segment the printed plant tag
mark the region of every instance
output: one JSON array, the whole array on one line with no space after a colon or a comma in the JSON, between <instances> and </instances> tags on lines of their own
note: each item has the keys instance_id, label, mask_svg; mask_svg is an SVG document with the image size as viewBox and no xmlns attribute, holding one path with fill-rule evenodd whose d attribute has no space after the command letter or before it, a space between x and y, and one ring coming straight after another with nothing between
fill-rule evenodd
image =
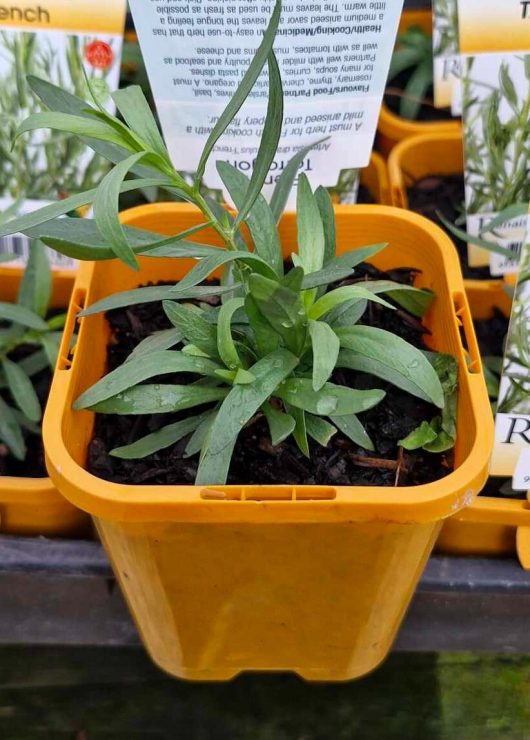
<instances>
[{"instance_id":1,"label":"printed plant tag","mask_svg":"<svg viewBox=\"0 0 530 740\"><path fill-rule=\"evenodd\" d=\"M434 103L437 108L451 108L451 112L456 116L461 115L460 72L459 40L458 35L458 11L457 0L433 0L432 8L433 12L433 58L434 68L433 73Z\"/></svg>"},{"instance_id":2,"label":"printed plant tag","mask_svg":"<svg viewBox=\"0 0 530 740\"><path fill-rule=\"evenodd\" d=\"M530 490L530 299L530 231L528 231L521 254L517 285L515 291L500 384L496 420L495 441L490 473L494 476L514 476L512 487L516 490Z\"/></svg>"},{"instance_id":3,"label":"printed plant tag","mask_svg":"<svg viewBox=\"0 0 530 740\"><path fill-rule=\"evenodd\" d=\"M336 186L343 172L368 165L403 1L361 2L312 0L284 3L275 49L283 80L285 99L284 126L277 157L273 163L264 191L269 193L291 157L307 145L329 137L309 152L300 167L314 185ZM162 0L131 0L130 4L162 127L173 162L179 171L192 172L212 128L237 87L267 27L274 4L273 0ZM246 174L251 173L266 112L268 85L265 70L247 100L226 133L216 146L207 167L205 181L211 189L222 189L222 183L215 166L217 160L226 160Z\"/></svg>"},{"instance_id":4,"label":"printed plant tag","mask_svg":"<svg viewBox=\"0 0 530 740\"><path fill-rule=\"evenodd\" d=\"M87 189L98 183L108 169L108 164L89 150L80 140L52 131L25 134L12 146L18 124L30 115L47 109L32 92L26 80L26 75L33 75L60 86L81 97L90 99L86 77L98 98L107 108L111 105L110 91L118 86L126 0L76 0L72 3L61 0L42 0L38 5L24 2L0 13L0 108L2 112L2 125L0 129L0 215L15 203L18 213L25 213L79 190ZM16 254L16 259L7 265L25 265L29 247L29 239L21 234L0 239L0 253ZM50 262L57 269L75 266L76 262L49 250Z\"/></svg>"},{"instance_id":5,"label":"printed plant tag","mask_svg":"<svg viewBox=\"0 0 530 740\"><path fill-rule=\"evenodd\" d=\"M530 22L525 17L525 2L510 0L500 3L495 0L458 0L458 17L460 48L462 55L462 99L464 135L467 228L469 235L481 237L498 245L503 251L497 254L475 245L468 246L470 267L489 266L493 276L516 272L518 258L525 234L526 218L514 218L488 232L488 225L498 213L517 203L527 203L530 197L529 154L526 142L530 113Z\"/></svg>"}]
</instances>

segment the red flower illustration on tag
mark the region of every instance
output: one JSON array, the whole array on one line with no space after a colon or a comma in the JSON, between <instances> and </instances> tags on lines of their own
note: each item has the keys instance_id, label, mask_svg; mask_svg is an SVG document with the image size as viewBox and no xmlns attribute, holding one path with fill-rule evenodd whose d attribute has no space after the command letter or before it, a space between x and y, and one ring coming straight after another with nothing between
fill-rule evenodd
<instances>
[{"instance_id":1,"label":"red flower illustration on tag","mask_svg":"<svg viewBox=\"0 0 530 740\"><path fill-rule=\"evenodd\" d=\"M113 64L114 58L114 53L110 45L106 42L100 40L96 40L89 43L85 48L85 59L92 67L104 70L109 68Z\"/></svg>"}]
</instances>

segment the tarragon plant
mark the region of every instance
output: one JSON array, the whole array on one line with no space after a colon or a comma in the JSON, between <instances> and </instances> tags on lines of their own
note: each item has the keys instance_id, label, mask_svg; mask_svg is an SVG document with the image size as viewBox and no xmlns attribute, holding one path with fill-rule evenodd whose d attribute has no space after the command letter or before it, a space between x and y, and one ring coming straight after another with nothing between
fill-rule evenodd
<instances>
[{"instance_id":1,"label":"tarragon plant","mask_svg":"<svg viewBox=\"0 0 530 740\"><path fill-rule=\"evenodd\" d=\"M0 441L16 459L23 460L26 454L24 431L40 435L39 423L42 415L40 402L32 382L33 376L47 368L54 369L65 317L63 313L48 318L52 284L51 273L44 244L37 242L32 245L31 254L20 285L17 303L0 302ZM24 353L18 352L23 347Z\"/></svg>"},{"instance_id":2,"label":"tarragon plant","mask_svg":"<svg viewBox=\"0 0 530 740\"><path fill-rule=\"evenodd\" d=\"M398 36L396 49L393 54L390 66L388 78L390 82L403 72L408 71L410 75L408 82L403 90L387 89L387 92L399 92L400 96L399 112L402 117L413 120L417 117L421 107L425 102L425 96L433 84L433 59L432 38L416 25Z\"/></svg>"},{"instance_id":3,"label":"tarragon plant","mask_svg":"<svg viewBox=\"0 0 530 740\"><path fill-rule=\"evenodd\" d=\"M278 146L283 120L283 90L277 62L272 48L282 6L277 2L266 32L233 98L211 130L191 184L175 169L140 88L132 86L112 95L123 120L37 79L29 80L32 88L52 110L29 117L21 126L18 135L43 127L70 132L116 164L97 188L11 221L0 233L22 231L64 254L81 259L107 260L117 257L133 269L138 269L137 255L197 258L197 264L176 285L143 287L108 297L82 311L81 316L146 302L161 301L172 328L153 334L137 346L125 363L105 376L76 400L75 408L111 414L155 414L187 410L187 416L111 453L120 458L142 458L191 434L185 454L200 453L197 484L222 484L227 478L231 456L240 431L260 413L267 419L273 446L292 436L303 453L309 455L308 437L325 446L337 429L366 450L374 447L358 416L380 402L386 394L383 389L358 390L332 381L335 368L348 368L374 376L436 406L440 412L401 442L404 447L440 451L453 447L457 365L452 357L422 352L391 332L358 323L370 302L392 309L401 306L421 317L433 299L430 292L387 280L353 282L355 267L385 247L380 243L337 255L333 206L327 191L320 186L314 193L304 174L298 178L297 208L298 250L285 265L277 226L302 161L311 147L301 148L282 173L269 204L260 193ZM268 66L269 100L263 133L251 179L224 161L217 164L218 171L236 208L228 209L200 194L205 167L215 145L243 104L264 66ZM120 225L118 211L120 193L153 185L194 204L203 215L203 223L170 238ZM190 240L207 227L213 228L222 240L222 249ZM58 218L76 207L92 202L94 220ZM190 383L160 383L159 376L190 373ZM240 229L246 223L255 249L250 251ZM211 295L222 296L218 308L200 301ZM219 286L207 280L218 270L223 270Z\"/></svg>"}]
</instances>

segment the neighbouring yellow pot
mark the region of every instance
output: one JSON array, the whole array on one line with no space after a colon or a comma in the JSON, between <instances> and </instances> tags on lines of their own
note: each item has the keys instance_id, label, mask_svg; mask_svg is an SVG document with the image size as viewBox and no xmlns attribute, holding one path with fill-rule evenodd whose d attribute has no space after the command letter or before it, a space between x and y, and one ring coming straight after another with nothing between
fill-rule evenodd
<instances>
[{"instance_id":1,"label":"neighbouring yellow pot","mask_svg":"<svg viewBox=\"0 0 530 740\"><path fill-rule=\"evenodd\" d=\"M385 156L389 154L395 145L408 137L426 133L461 132L461 122L457 120L427 121L415 121L406 119L392 112L383 101L378 124L377 148ZM430 10L412 10L403 12L400 23L398 33L402 33L414 26L420 27L425 33L432 34L432 14Z\"/></svg>"},{"instance_id":2,"label":"neighbouring yellow pot","mask_svg":"<svg viewBox=\"0 0 530 740\"><path fill-rule=\"evenodd\" d=\"M458 175L463 173L464 164L463 157L463 144L461 132L448 132L426 133L408 138L397 145L392 151L387 162L392 204L401 208L408 208L408 202L407 189L423 178L433 175Z\"/></svg>"},{"instance_id":3,"label":"neighbouring yellow pot","mask_svg":"<svg viewBox=\"0 0 530 740\"><path fill-rule=\"evenodd\" d=\"M392 204L386 164L384 159L376 152L372 152L369 166L365 168L361 169L360 183L366 187L372 195L376 203L382 205L390 205Z\"/></svg>"},{"instance_id":4,"label":"neighbouring yellow pot","mask_svg":"<svg viewBox=\"0 0 530 740\"><path fill-rule=\"evenodd\" d=\"M57 487L69 501L92 515L147 650L158 665L175 676L198 680L227 680L242 671L294 671L309 680L337 681L358 677L373 669L387 655L444 519L472 502L486 480L493 430L481 365L456 253L445 233L424 218L398 209L379 206L337 206L338 251L389 240L390 246L373 259L382 270L405 265L419 268L418 285L433 289L437 297L426 318L434 348L455 354L459 361L460 383L455 470L443 480L416 487L390 488L315 486L153 486L113 484L93 476L84 468L94 423L94 413L71 410L74 399L105 373L109 326L102 314L81 319L73 358L66 354L79 308L111 294L150 282L181 279L194 261L143 257L139 274L116 262L84 263L78 277L44 423L44 438L49 471ZM123 214L125 224L170 235L198 223L203 216L188 204L159 204L137 208ZM285 255L296 249L296 218L291 212L281 219L280 233ZM219 244L213 232L200 232L200 241ZM459 326L463 324L469 350L464 349Z\"/></svg>"},{"instance_id":5,"label":"neighbouring yellow pot","mask_svg":"<svg viewBox=\"0 0 530 740\"><path fill-rule=\"evenodd\" d=\"M522 500L479 496L469 508L464 509L444 523L436 545L436 550L445 554L485 556L518 556L523 567L530 568L530 502ZM478 319L488 319L492 314L495 307L509 317L511 309L511 301L500 281L482 281L472 280L466 282L466 290L473 318Z\"/></svg>"},{"instance_id":6,"label":"neighbouring yellow pot","mask_svg":"<svg viewBox=\"0 0 530 740\"><path fill-rule=\"evenodd\" d=\"M87 533L90 529L90 521L86 514L75 507L60 495L50 478L28 478L0 476L0 534L23 535L66 536L77 536ZM23 270L13 267L1 267L0 272L0 301L15 302ZM52 306L56 308L68 306L75 275L71 272L54 272Z\"/></svg>"}]
</instances>

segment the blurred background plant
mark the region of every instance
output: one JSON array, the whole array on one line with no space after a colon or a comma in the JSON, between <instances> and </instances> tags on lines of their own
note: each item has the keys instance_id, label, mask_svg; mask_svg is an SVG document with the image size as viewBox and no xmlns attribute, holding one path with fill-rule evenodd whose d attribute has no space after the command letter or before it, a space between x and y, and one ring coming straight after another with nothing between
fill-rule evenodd
<instances>
[{"instance_id":1,"label":"blurred background plant","mask_svg":"<svg viewBox=\"0 0 530 740\"><path fill-rule=\"evenodd\" d=\"M433 10L433 16L435 19L435 26L433 36L435 56L451 56L459 53L458 29L458 13L457 0L432 0Z\"/></svg>"},{"instance_id":2,"label":"blurred background plant","mask_svg":"<svg viewBox=\"0 0 530 740\"><path fill-rule=\"evenodd\" d=\"M465 122L466 185L471 191L471 196L468 200L467 210L470 214L501 211L518 202L528 203L530 195L530 56L516 57L511 65L504 61L499 65L498 84L493 86L474 75L476 58L468 59L463 78L463 107ZM526 87L522 87L519 79L514 80L515 65L522 65Z\"/></svg>"},{"instance_id":3,"label":"blurred background plant","mask_svg":"<svg viewBox=\"0 0 530 740\"><path fill-rule=\"evenodd\" d=\"M407 79L402 87L387 87L386 94L399 95L399 115L412 120L417 118L423 104L430 102L432 106L432 100L426 100L426 96L431 92L433 83L433 59L432 38L417 26L413 26L397 36L396 46L389 69L388 81L393 82L406 73Z\"/></svg>"},{"instance_id":4,"label":"blurred background plant","mask_svg":"<svg viewBox=\"0 0 530 740\"><path fill-rule=\"evenodd\" d=\"M83 59L87 49L100 42L90 37L69 36L64 50L53 42L53 37L24 32L2 31L0 35L1 48L0 55L0 194L8 198L51 199L91 187L102 179L109 166L98 156L90 154L82 142L55 132L35 135L29 141L12 144L18 124L29 115L43 110L43 106L30 90L26 81L26 75L34 74L53 81L80 97L88 98L87 76L102 101L109 95L106 79L113 63L105 67L100 64L83 66Z\"/></svg>"}]
</instances>

